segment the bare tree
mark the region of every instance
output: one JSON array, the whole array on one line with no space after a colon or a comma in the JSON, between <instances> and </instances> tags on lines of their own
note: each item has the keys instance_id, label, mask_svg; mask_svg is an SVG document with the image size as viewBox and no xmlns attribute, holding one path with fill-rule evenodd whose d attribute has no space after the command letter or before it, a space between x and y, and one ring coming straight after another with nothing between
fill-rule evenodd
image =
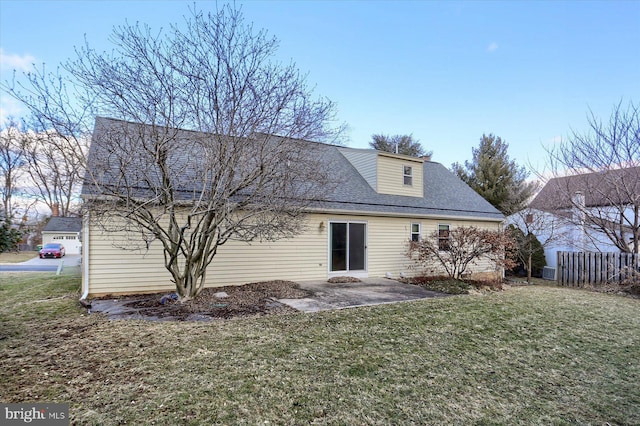
<instances>
[{"instance_id":1,"label":"bare tree","mask_svg":"<svg viewBox=\"0 0 640 426\"><path fill-rule=\"evenodd\" d=\"M533 241L535 236L543 250L552 245L566 240L567 236L567 232L564 220L556 215L528 207L516 213L510 217L510 223L522 232L521 238L513 238L516 245L516 252L519 259L525 266L527 270L527 282L531 282L533 267L533 257L536 250L536 246Z\"/></svg>"},{"instance_id":2,"label":"bare tree","mask_svg":"<svg viewBox=\"0 0 640 426\"><path fill-rule=\"evenodd\" d=\"M640 108L631 101L625 108L621 102L614 106L608 122L603 122L591 111L588 116L589 131L582 133L574 130L567 140L549 149L550 165L554 178L548 182L544 190L548 188L547 193L538 195L531 205L550 211L560 211L570 209L578 213L564 216L576 226L584 228L586 237L596 239L602 235L621 251L638 253L640 249Z\"/></svg>"},{"instance_id":3,"label":"bare tree","mask_svg":"<svg viewBox=\"0 0 640 426\"><path fill-rule=\"evenodd\" d=\"M56 132L47 131L37 133L31 132L22 134L21 141L21 148L23 156L27 163L27 172L30 178L31 184L29 191L34 198L41 201L56 214L63 216L69 216L73 213L77 203L84 172L84 166L83 151L77 153L78 145L75 138L68 138Z\"/></svg>"},{"instance_id":4,"label":"bare tree","mask_svg":"<svg viewBox=\"0 0 640 426\"><path fill-rule=\"evenodd\" d=\"M492 230L482 229L472 226L459 226L451 230L448 234L448 241L443 245L442 236L438 230L421 241L411 241L407 252L407 256L426 270L433 269L434 263L442 266L451 278L460 279L470 265L475 264L483 259L493 263L497 271L503 268L508 269L514 265L512 256L514 244L513 240L508 233L501 230Z\"/></svg>"},{"instance_id":5,"label":"bare tree","mask_svg":"<svg viewBox=\"0 0 640 426\"><path fill-rule=\"evenodd\" d=\"M28 124L11 121L0 133L0 172L2 176L2 187L0 188L4 209L10 217L14 217L17 209L24 216L40 201L53 210L57 210L60 215L68 216L76 206L83 176L85 147L54 131L45 131L35 132L32 122L30 131L24 131ZM14 197L19 189L22 202L14 203Z\"/></svg>"},{"instance_id":6,"label":"bare tree","mask_svg":"<svg viewBox=\"0 0 640 426\"><path fill-rule=\"evenodd\" d=\"M43 65L25 74L26 84L14 78L11 82L0 82L0 89L26 106L30 113L29 117L23 121L20 141L22 156L26 161L28 174L31 181L24 192L42 202L52 210L57 209L59 214L66 216L76 212L79 193L86 162L87 145L90 137L95 109L89 92L76 83L70 74L64 72L64 68L58 68L55 73L47 73Z\"/></svg>"},{"instance_id":7,"label":"bare tree","mask_svg":"<svg viewBox=\"0 0 640 426\"><path fill-rule=\"evenodd\" d=\"M26 159L21 148L21 139L22 131L18 123L11 119L0 131L0 194L2 198L2 206L4 214L10 221L14 216L14 205L13 198L20 186L20 179L25 171Z\"/></svg>"},{"instance_id":8,"label":"bare tree","mask_svg":"<svg viewBox=\"0 0 640 426\"><path fill-rule=\"evenodd\" d=\"M168 32L155 32L143 25L127 25L115 28L111 38L114 45L113 53L99 53L87 46L77 50L77 58L65 64L64 69L78 94L74 100L80 107L80 113L73 113L70 103L50 84L32 85L31 90L60 101L58 110L51 111L33 101L37 96L25 99L41 121L56 121L58 133L77 143L88 127L82 119L90 111L113 119L100 118L96 120L89 152L83 198L94 223L123 237L117 244L126 249L146 249L158 243L162 246L165 266L170 273L181 301L196 297L204 286L208 267L221 246L230 240L272 240L294 236L304 229L306 208L322 199L332 187L335 174L321 161L323 145L303 140L334 141L339 132L332 124L335 109L333 103L323 98L314 99L305 79L293 64L283 65L272 60L278 40L245 24L239 10L227 4L213 14L205 14L194 9L182 28L173 25ZM58 79L41 77L32 81L50 83ZM25 100L17 90L15 97Z\"/></svg>"}]
</instances>

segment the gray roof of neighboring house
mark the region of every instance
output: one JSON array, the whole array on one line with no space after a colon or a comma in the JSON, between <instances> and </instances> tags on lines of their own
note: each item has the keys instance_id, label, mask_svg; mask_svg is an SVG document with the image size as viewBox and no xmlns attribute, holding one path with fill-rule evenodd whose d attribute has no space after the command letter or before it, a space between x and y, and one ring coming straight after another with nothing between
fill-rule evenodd
<instances>
[{"instance_id":1,"label":"gray roof of neighboring house","mask_svg":"<svg viewBox=\"0 0 640 426\"><path fill-rule=\"evenodd\" d=\"M78 217L57 217L55 216L50 218L48 222L43 229L43 232L75 233L80 232L82 228L82 218Z\"/></svg>"},{"instance_id":2,"label":"gray roof of neighboring house","mask_svg":"<svg viewBox=\"0 0 640 426\"><path fill-rule=\"evenodd\" d=\"M470 218L494 221L501 221L505 216L451 172L439 163L428 161L423 163L424 176L423 180L424 197L417 197L383 194L377 193L340 151L343 147L299 140L288 140L289 143L308 144L309 149L325 163L331 174L337 177L340 183L326 198L315 203L313 207L322 210L355 213L359 212L371 214L376 213L386 215L465 218ZM111 119L97 118L93 138L103 136L108 133L111 126L122 126L123 122ZM108 162L107 153L94 146L92 141L89 153L89 168L99 157L102 167ZM186 155L176 154L177 161L197 161L197 154L191 152ZM92 184L85 182L82 192L84 196L95 195L96 191ZM117 172L101 172L102 180L116 179ZM185 131L182 137L187 137L198 133Z\"/></svg>"},{"instance_id":3,"label":"gray roof of neighboring house","mask_svg":"<svg viewBox=\"0 0 640 426\"><path fill-rule=\"evenodd\" d=\"M616 169L555 178L550 179L530 204L531 208L548 211L552 211L572 208L572 197L578 192L584 194L585 207L600 207L612 205L640 204L640 166L620 169Z\"/></svg>"}]
</instances>

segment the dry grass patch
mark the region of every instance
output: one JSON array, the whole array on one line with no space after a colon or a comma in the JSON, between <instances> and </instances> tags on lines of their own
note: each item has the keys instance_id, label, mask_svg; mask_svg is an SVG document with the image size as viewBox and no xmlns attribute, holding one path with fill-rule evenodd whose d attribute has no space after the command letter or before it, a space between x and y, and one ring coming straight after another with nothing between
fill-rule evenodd
<instances>
[{"instance_id":1,"label":"dry grass patch","mask_svg":"<svg viewBox=\"0 0 640 426\"><path fill-rule=\"evenodd\" d=\"M5 263L19 263L38 257L38 252L34 251L29 251L27 252L8 252L0 253L0 264Z\"/></svg>"},{"instance_id":2,"label":"dry grass patch","mask_svg":"<svg viewBox=\"0 0 640 426\"><path fill-rule=\"evenodd\" d=\"M51 279L1 286L0 314L2 330L10 330L0 342L0 398L3 402L34 401L70 402L72 423L100 425L127 424L465 424L639 424L640 376L640 300L570 289L528 286L474 297L462 296L310 314L287 314L199 323L177 322L108 321L101 315L87 315L71 297L77 296L78 278Z\"/></svg>"}]
</instances>

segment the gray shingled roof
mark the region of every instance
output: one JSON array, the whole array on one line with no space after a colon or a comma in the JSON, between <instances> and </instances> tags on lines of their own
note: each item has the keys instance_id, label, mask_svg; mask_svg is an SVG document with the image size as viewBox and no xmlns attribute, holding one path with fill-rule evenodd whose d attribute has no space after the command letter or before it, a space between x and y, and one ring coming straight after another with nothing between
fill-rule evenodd
<instances>
[{"instance_id":1,"label":"gray shingled roof","mask_svg":"<svg viewBox=\"0 0 640 426\"><path fill-rule=\"evenodd\" d=\"M50 218L48 222L43 229L43 232L52 232L69 233L73 233L80 232L82 228L82 218L76 217L54 217L56 216Z\"/></svg>"},{"instance_id":2,"label":"gray shingled roof","mask_svg":"<svg viewBox=\"0 0 640 426\"><path fill-rule=\"evenodd\" d=\"M377 193L340 151L340 147L312 142L296 140L287 143L306 144L313 150L313 155L318 155L340 182L336 189L323 200L315 203L314 207L321 210L355 213L359 212L371 214L376 213L387 215L433 217L470 218L498 221L505 219L503 215L489 203L442 165L435 162L424 162L424 197L415 197ZM109 126L122 126L122 122L110 119L97 118L93 137L103 137L109 130ZM102 160L106 154L95 147L93 142L89 152L89 165L95 164L97 158L101 159L101 166L106 163ZM95 194L95 189L86 181L82 191L83 195ZM101 173L104 179L112 179L117 173ZM192 153L183 161L193 161L197 156ZM184 132L186 136L197 132Z\"/></svg>"},{"instance_id":3,"label":"gray shingled roof","mask_svg":"<svg viewBox=\"0 0 640 426\"><path fill-rule=\"evenodd\" d=\"M580 192L584 195L586 207L599 207L613 205L637 204L640 197L640 166L620 169L616 169L555 178L550 179L530 204L530 207L546 211L552 211L572 208L572 198L576 192Z\"/></svg>"},{"instance_id":4,"label":"gray shingled roof","mask_svg":"<svg viewBox=\"0 0 640 426\"><path fill-rule=\"evenodd\" d=\"M442 165L438 163L429 161L424 163L423 167L424 173L423 182L424 194L423 198L377 193L356 170L346 158L342 155L337 147L327 145L324 151L325 161L335 169L337 174L345 177L343 181L326 202L319 204L322 208L334 210L360 211L370 213L428 216L447 216L465 218L478 218L500 220L504 218L502 214L483 198Z\"/></svg>"}]
</instances>

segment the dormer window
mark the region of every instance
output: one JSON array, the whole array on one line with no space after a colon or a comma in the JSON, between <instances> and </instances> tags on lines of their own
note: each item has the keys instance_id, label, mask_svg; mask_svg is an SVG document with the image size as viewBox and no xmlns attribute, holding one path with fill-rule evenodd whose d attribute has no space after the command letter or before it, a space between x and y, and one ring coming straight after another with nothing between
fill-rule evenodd
<instances>
[{"instance_id":1,"label":"dormer window","mask_svg":"<svg viewBox=\"0 0 640 426\"><path fill-rule=\"evenodd\" d=\"M412 167L410 166L405 166L407 165L403 166L403 181L404 185L412 186L411 185L413 184L413 180Z\"/></svg>"},{"instance_id":2,"label":"dormer window","mask_svg":"<svg viewBox=\"0 0 640 426\"><path fill-rule=\"evenodd\" d=\"M424 179L425 163L422 159L380 151L375 151L346 148L339 148L340 152L375 191L380 194L388 194L422 198L424 194Z\"/></svg>"}]
</instances>

